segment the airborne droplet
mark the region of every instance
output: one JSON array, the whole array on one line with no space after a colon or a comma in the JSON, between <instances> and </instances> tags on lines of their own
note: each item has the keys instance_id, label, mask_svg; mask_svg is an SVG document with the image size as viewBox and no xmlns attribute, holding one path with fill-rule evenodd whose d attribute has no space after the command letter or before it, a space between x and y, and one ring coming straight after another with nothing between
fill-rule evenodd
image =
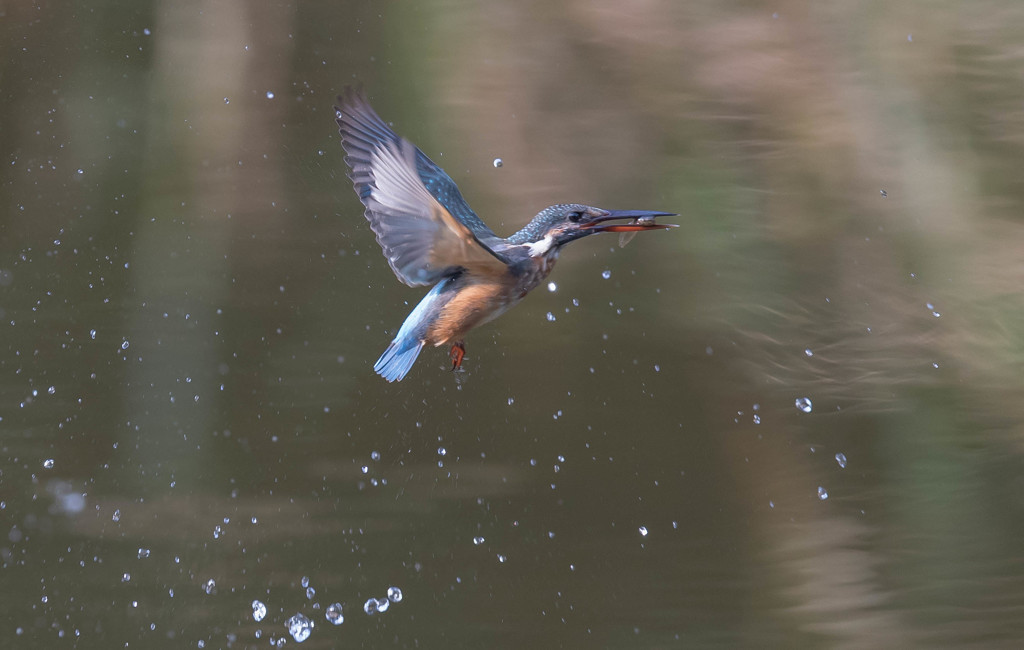
<instances>
[{"instance_id":1,"label":"airborne droplet","mask_svg":"<svg viewBox=\"0 0 1024 650\"><path fill-rule=\"evenodd\" d=\"M344 622L344 618L342 610L342 605L337 602L328 606L325 613L325 616L328 621L335 625L340 625Z\"/></svg>"},{"instance_id":2,"label":"airborne droplet","mask_svg":"<svg viewBox=\"0 0 1024 650\"><path fill-rule=\"evenodd\" d=\"M259 622L263 620L267 613L267 609L264 603L259 600L253 600L251 604L253 614L252 615L255 622Z\"/></svg>"},{"instance_id":3,"label":"airborne droplet","mask_svg":"<svg viewBox=\"0 0 1024 650\"><path fill-rule=\"evenodd\" d=\"M297 613L286 621L286 625L290 633L296 642L300 643L309 638L314 624L310 619L301 613Z\"/></svg>"}]
</instances>

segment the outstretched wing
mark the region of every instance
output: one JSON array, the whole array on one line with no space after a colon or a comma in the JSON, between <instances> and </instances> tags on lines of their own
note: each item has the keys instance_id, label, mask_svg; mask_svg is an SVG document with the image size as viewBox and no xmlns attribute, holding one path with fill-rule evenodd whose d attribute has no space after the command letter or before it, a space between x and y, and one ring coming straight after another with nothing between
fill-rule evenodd
<instances>
[{"instance_id":1,"label":"outstretched wing","mask_svg":"<svg viewBox=\"0 0 1024 650\"><path fill-rule=\"evenodd\" d=\"M350 88L338 98L337 119L355 190L366 207L365 214L389 263L399 279L411 286L431 284L464 268L495 276L507 270L506 260L491 248L500 240L469 208L452 180L411 143L399 137L379 118L361 93Z\"/></svg>"}]
</instances>

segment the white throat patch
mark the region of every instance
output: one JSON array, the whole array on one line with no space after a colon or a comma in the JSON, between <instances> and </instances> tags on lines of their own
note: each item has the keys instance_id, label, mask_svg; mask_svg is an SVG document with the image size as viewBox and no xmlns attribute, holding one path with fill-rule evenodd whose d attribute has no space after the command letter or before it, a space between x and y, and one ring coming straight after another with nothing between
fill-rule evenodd
<instances>
[{"instance_id":1,"label":"white throat patch","mask_svg":"<svg viewBox=\"0 0 1024 650\"><path fill-rule=\"evenodd\" d=\"M545 236L542 240L529 244L528 249L530 257L540 257L546 255L555 245L555 239L553 235L550 234Z\"/></svg>"}]
</instances>

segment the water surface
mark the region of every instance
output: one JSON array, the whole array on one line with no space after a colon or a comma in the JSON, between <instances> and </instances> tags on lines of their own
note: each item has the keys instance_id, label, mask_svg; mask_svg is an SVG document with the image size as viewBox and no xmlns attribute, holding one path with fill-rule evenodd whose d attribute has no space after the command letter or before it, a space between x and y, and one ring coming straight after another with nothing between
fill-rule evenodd
<instances>
[{"instance_id":1,"label":"water surface","mask_svg":"<svg viewBox=\"0 0 1024 650\"><path fill-rule=\"evenodd\" d=\"M0 638L4 647L265 647L304 638L302 647L1016 647L1024 635L1024 467L1024 227L1022 51L1024 8L1012 2L777 5L686 3L283 3L270 7L230 1L7 6L0 101L5 162L0 173ZM378 111L453 176L472 206L500 235L510 234L548 204L563 202L678 212L678 230L642 234L623 249L612 236L591 237L567 248L550 280L510 313L469 335L464 373L450 373L444 350L426 350L405 382L388 385L372 372L373 363L421 294L393 278L347 180L332 109L335 94L361 81Z\"/></svg>"}]
</instances>

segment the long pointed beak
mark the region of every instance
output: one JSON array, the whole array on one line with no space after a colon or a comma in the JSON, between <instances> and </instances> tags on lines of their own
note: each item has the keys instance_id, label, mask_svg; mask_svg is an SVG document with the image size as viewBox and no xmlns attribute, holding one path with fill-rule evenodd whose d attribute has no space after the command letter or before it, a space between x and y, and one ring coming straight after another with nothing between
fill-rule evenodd
<instances>
[{"instance_id":1,"label":"long pointed beak","mask_svg":"<svg viewBox=\"0 0 1024 650\"><path fill-rule=\"evenodd\" d=\"M655 222L656 217L676 216L676 213L670 213L651 211L623 210L621 211L609 211L606 215L595 218L581 224L580 228L595 232L630 232L678 227L678 224L659 224ZM625 219L632 220L628 223L606 223L610 221Z\"/></svg>"}]
</instances>

